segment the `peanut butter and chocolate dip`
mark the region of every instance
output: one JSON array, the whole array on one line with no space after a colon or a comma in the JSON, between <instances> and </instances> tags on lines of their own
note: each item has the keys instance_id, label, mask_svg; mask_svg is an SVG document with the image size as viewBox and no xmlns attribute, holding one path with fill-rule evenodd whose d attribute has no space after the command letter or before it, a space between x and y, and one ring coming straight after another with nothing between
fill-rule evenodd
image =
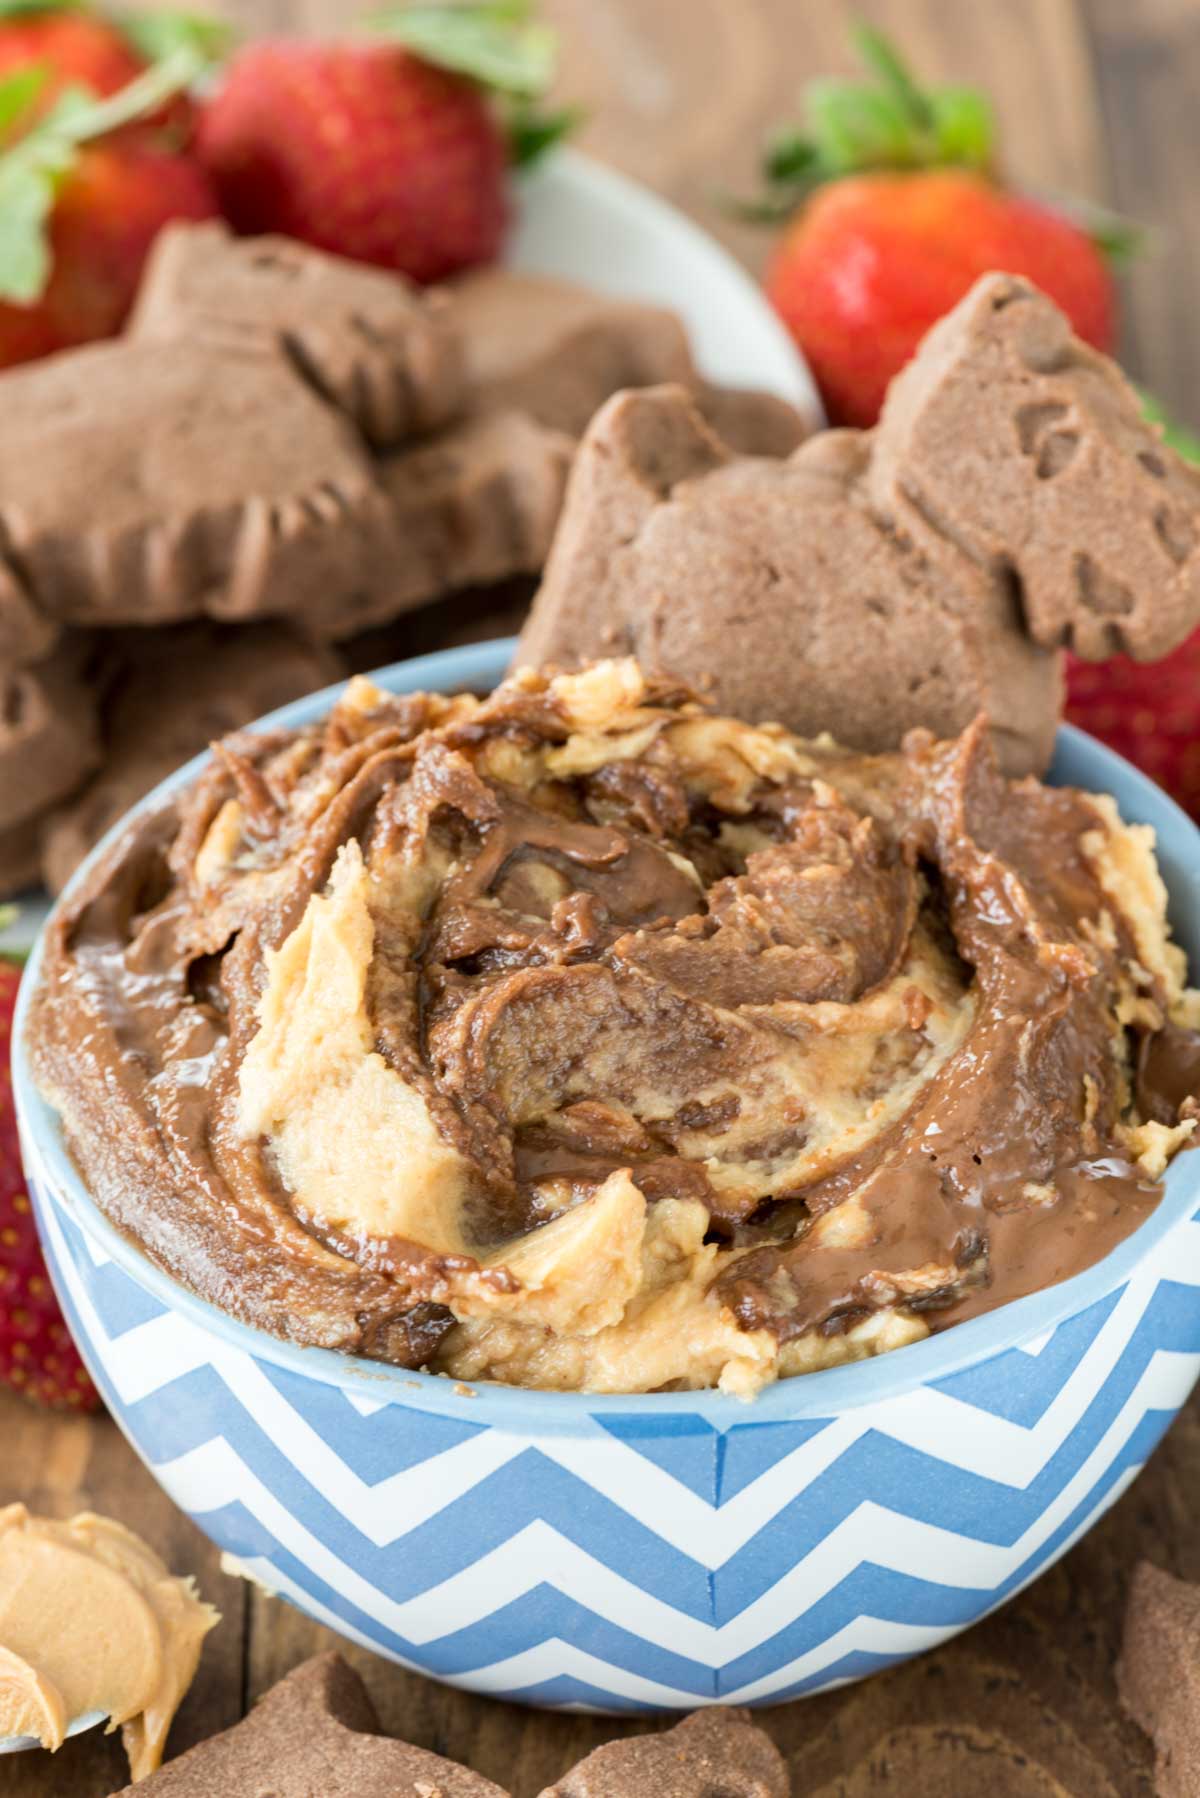
<instances>
[{"instance_id":1,"label":"peanut butter and chocolate dip","mask_svg":"<svg viewBox=\"0 0 1200 1798\"><path fill-rule=\"evenodd\" d=\"M565 675L521 670L488 697L390 696L359 679L316 727L228 737L194 786L132 824L55 918L31 1035L36 1068L96 1200L157 1264L222 1308L277 1335L465 1378L604 1393L712 1386L747 1395L769 1380L888 1350L1086 1268L1137 1227L1157 1205L1166 1161L1196 1130L1200 1005L1169 932L1150 830L1122 824L1112 800L1001 776L982 720L951 742L913 733L899 752L865 755L707 713L691 696L623 660Z\"/></svg>"}]
</instances>

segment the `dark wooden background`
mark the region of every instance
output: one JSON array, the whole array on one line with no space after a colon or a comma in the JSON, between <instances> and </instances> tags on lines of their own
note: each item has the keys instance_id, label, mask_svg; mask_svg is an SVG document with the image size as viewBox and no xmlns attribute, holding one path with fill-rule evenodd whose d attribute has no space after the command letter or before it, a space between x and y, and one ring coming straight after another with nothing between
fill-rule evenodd
<instances>
[{"instance_id":1,"label":"dark wooden background","mask_svg":"<svg viewBox=\"0 0 1200 1798\"><path fill-rule=\"evenodd\" d=\"M1191 195L1200 161L1200 0L797 0L544 0L564 36L562 89L591 112L581 143L674 198L754 266L765 253L763 237L720 216L713 190L750 186L763 130L790 114L805 76L847 68L846 20L861 14L892 30L927 76L985 83L997 104L1007 166L1020 182L1114 204L1154 229L1152 250L1127 279L1125 359L1179 417L1200 424L1200 212ZM987 1623L939 1652L862 1686L765 1714L764 1720L791 1760L797 1798L855 1798L917 1786L925 1798L994 1793L1000 1798L1122 1798L1153 1792L1149 1746L1117 1711L1112 1673L1128 1571L1141 1554L1190 1578L1200 1578L1200 1407L1191 1408L1118 1507L1062 1564ZM50 1419L17 1399L0 1399L1 1497L63 1516L86 1505L137 1526L179 1571L192 1572L224 1613L171 1739L175 1751L234 1721L267 1686L333 1637L285 1605L221 1575L212 1549L159 1491L108 1421ZM457 1694L347 1647L366 1677L389 1730L464 1761L527 1798L615 1728L600 1719L545 1716ZM92 1731L51 1757L34 1753L0 1762L2 1798L101 1798L124 1780L117 1742ZM246 0L224 8L249 29L335 31L360 9L331 0Z\"/></svg>"}]
</instances>

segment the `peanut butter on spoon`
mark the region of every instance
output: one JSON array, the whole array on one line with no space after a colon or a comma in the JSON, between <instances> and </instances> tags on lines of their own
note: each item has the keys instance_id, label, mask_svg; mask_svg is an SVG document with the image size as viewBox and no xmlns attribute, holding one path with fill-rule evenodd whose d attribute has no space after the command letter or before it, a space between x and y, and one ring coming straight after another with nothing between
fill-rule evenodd
<instances>
[{"instance_id":1,"label":"peanut butter on spoon","mask_svg":"<svg viewBox=\"0 0 1200 1798\"><path fill-rule=\"evenodd\" d=\"M67 1521L36 1518L20 1503L0 1509L0 1736L34 1735L49 1750L61 1746L69 1720L95 1710L108 1715L110 1729L120 1726L135 1783L159 1766L171 1721L194 1676L205 1634L220 1620L216 1609L201 1600L190 1579L175 1577L148 1544L116 1521L86 1511Z\"/></svg>"}]
</instances>

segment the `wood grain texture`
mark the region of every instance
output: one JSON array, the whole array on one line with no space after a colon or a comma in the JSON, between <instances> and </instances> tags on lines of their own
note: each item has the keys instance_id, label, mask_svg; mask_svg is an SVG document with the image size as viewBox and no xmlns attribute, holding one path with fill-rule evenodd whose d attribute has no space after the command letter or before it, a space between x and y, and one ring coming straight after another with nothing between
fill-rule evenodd
<instances>
[{"instance_id":1,"label":"wood grain texture","mask_svg":"<svg viewBox=\"0 0 1200 1798\"><path fill-rule=\"evenodd\" d=\"M945 0L545 0L565 39L561 90L590 108L581 145L662 190L756 268L769 240L728 219L715 195L752 190L759 145L768 128L791 115L807 76L847 69L846 21L860 12L894 33L928 76L984 83L996 102L1008 166L1021 183L1117 204L1157 228L1158 245L1128 281L1128 359L1181 416L1200 421L1200 342L1191 317L1200 282L1200 217L1188 202L1200 128L1200 6L1186 0L1014 0L993 7ZM857 1798L919 1786L924 1798L992 1792L1005 1798L1147 1798L1153 1787L1149 1745L1117 1710L1112 1669L1128 1572L1141 1554L1189 1578L1200 1578L1200 1539L1192 1521L1200 1477L1200 1404L1192 1406L1120 1505L1062 1564L994 1618L944 1649L861 1686L768 1713L762 1719L791 1760L797 1798ZM224 1613L170 1742L174 1751L227 1724L291 1666L335 1639L284 1604L221 1577L212 1549L172 1507L107 1420L48 1420L17 1399L0 1400L5 1459L0 1494L60 1515L91 1505L137 1526L179 1571L191 1571ZM526 1798L615 1730L604 1720L542 1715L457 1694L339 1643L367 1679L387 1729L466 1762ZM51 1757L31 1754L0 1764L0 1794L12 1798L103 1798L124 1776L116 1743L92 1731ZM344 30L352 11L337 0L242 0L223 9L249 30Z\"/></svg>"}]
</instances>

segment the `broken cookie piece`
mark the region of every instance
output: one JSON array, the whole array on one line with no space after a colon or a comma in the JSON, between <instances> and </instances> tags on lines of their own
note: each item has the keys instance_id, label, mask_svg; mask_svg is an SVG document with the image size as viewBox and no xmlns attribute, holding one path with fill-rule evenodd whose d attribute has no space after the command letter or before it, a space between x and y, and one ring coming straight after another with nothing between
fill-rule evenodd
<instances>
[{"instance_id":1,"label":"broken cookie piece","mask_svg":"<svg viewBox=\"0 0 1200 1798\"><path fill-rule=\"evenodd\" d=\"M848 746L877 752L894 747L914 725L954 736L980 711L988 713L1001 762L1010 774L1044 769L1051 751L1062 687L1058 659L1032 643L1015 624L1006 588L935 535L901 533L868 505L870 438L855 432L819 433L786 461L734 457L709 429L689 396L678 387L618 395L600 411L578 451L560 526L516 658L518 663L576 666L596 655L634 653L644 666L690 680L722 710L749 721L776 720L809 737L833 727Z\"/></svg>"},{"instance_id":2,"label":"broken cookie piece","mask_svg":"<svg viewBox=\"0 0 1200 1798\"><path fill-rule=\"evenodd\" d=\"M1117 1686L1123 1708L1153 1740L1156 1748L1156 1789L1161 1798L1193 1798L1200 1789L1200 1587L1180 1580L1143 1560L1134 1571L1126 1614L1121 1658L1117 1668Z\"/></svg>"},{"instance_id":3,"label":"broken cookie piece","mask_svg":"<svg viewBox=\"0 0 1200 1798\"><path fill-rule=\"evenodd\" d=\"M195 623L152 632L115 632L106 647L111 669L103 711L103 766L81 791L49 816L41 832L41 867L46 884L56 893L85 855L119 817L158 782L211 743L281 705L338 678L345 671L340 657L332 649L307 642L279 624L264 623L234 628Z\"/></svg>"},{"instance_id":4,"label":"broken cookie piece","mask_svg":"<svg viewBox=\"0 0 1200 1798\"><path fill-rule=\"evenodd\" d=\"M693 1713L674 1727L656 1735L647 1735L611 1742L594 1751L554 1785L545 1789L540 1798L787 1798L791 1788L786 1765L766 1732L753 1723L747 1710L714 1708Z\"/></svg>"},{"instance_id":5,"label":"broken cookie piece","mask_svg":"<svg viewBox=\"0 0 1200 1798\"><path fill-rule=\"evenodd\" d=\"M1142 417L1139 399L1114 362L1075 339L1065 316L1027 281L1003 274L980 279L965 300L927 335L914 359L891 384L875 440L868 486L873 506L903 529L914 513L978 565L1010 580L1024 629L1043 648L1066 646L1087 660L1102 660L1119 651L1145 661L1166 655L1200 620L1200 474L1181 460Z\"/></svg>"},{"instance_id":6,"label":"broken cookie piece","mask_svg":"<svg viewBox=\"0 0 1200 1798\"><path fill-rule=\"evenodd\" d=\"M353 421L376 450L385 450L442 426L464 409L465 374L461 339L443 295L422 293L400 277L337 257L284 237L236 238L219 222L169 227L157 238L127 334L134 339L198 340L232 355L281 351L304 381Z\"/></svg>"},{"instance_id":7,"label":"broken cookie piece","mask_svg":"<svg viewBox=\"0 0 1200 1798\"><path fill-rule=\"evenodd\" d=\"M379 1734L379 1720L361 1679L335 1651L307 1660L272 1688L244 1720L188 1751L136 1786L125 1787L115 1798L203 1798L225 1793L231 1798L262 1794L273 1798L409 1798L507 1798L501 1787L437 1755Z\"/></svg>"},{"instance_id":8,"label":"broken cookie piece","mask_svg":"<svg viewBox=\"0 0 1200 1798\"><path fill-rule=\"evenodd\" d=\"M160 624L206 613L226 621L278 614L326 635L352 630L353 595L387 577L371 554L387 512L369 460L351 426L301 382L281 356L263 353L231 358L201 342L115 341L72 351L3 375L4 430L0 437L0 559L50 624Z\"/></svg>"}]
</instances>

